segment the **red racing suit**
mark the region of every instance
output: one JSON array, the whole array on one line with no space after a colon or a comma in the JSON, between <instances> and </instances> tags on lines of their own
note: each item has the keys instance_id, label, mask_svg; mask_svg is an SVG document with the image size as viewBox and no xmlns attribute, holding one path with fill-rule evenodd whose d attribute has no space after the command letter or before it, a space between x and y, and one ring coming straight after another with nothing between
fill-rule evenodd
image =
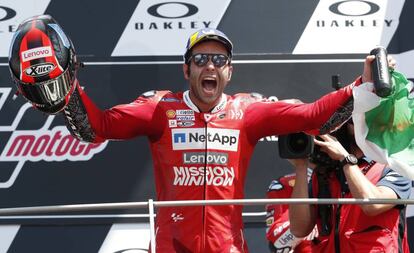
<instances>
[{"instance_id":1,"label":"red racing suit","mask_svg":"<svg viewBox=\"0 0 414 253\"><path fill-rule=\"evenodd\" d=\"M322 221L319 214L316 221L320 235L311 242L312 252L334 252L338 253L359 252L363 253L372 252L397 253L406 253L410 252L407 240L407 233L405 215L405 208L398 206L375 216L367 216L358 205L332 205L330 214L328 215L331 229L329 234L323 236L321 231ZM401 194L400 198L408 199L411 186L411 182L392 171L383 169L386 166L372 162L360 165L360 169L364 172L365 176L375 185L385 185L391 188L394 183L398 187L405 188L405 192L399 191L392 188L397 194ZM327 178L329 183L329 190L331 193L331 198L352 198L352 194L348 190L342 191L343 187L337 177L336 172L331 171ZM315 172L312 178L312 197L318 197L319 182Z\"/></svg>"},{"instance_id":2,"label":"red racing suit","mask_svg":"<svg viewBox=\"0 0 414 253\"><path fill-rule=\"evenodd\" d=\"M102 112L77 84L77 94L72 95L75 106L69 106L64 111L68 128L76 138L88 141L99 142L109 139L127 139L142 135L148 136L153 160L157 200L203 200L226 199L243 199L245 179L249 162L254 148L259 139L266 136L319 129L330 120L332 115L348 102L352 95L352 85L327 95L311 104L292 104L278 101L274 102L252 94L223 95L218 105L209 113L201 113L190 99L188 91L177 93L166 91L155 91L145 93L129 104L119 105ZM229 206L163 207L158 210L156 222L156 245L157 253L186 252L194 252L205 253L214 252L227 253L249 252L243 234L242 206L236 205ZM82 118L75 110L85 110L85 114Z\"/></svg>"},{"instance_id":3,"label":"red racing suit","mask_svg":"<svg viewBox=\"0 0 414 253\"><path fill-rule=\"evenodd\" d=\"M311 240L318 235L316 225L312 232L306 238L299 238L293 235L290 230L289 213L289 204L270 204L266 206L266 223L267 227L266 232L266 238L269 242L269 248L272 252L279 253L283 253L298 252L303 253L312 252L311 247ZM292 193L295 182L296 174L289 174L272 181L267 192L267 198L273 199L290 198ZM308 175L312 175L312 171L308 169Z\"/></svg>"}]
</instances>

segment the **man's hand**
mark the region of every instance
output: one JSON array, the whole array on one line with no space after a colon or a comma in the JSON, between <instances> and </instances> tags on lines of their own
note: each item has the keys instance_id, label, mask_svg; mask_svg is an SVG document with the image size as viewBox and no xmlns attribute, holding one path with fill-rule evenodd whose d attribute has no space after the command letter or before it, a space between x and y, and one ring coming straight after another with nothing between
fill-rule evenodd
<instances>
[{"instance_id":1,"label":"man's hand","mask_svg":"<svg viewBox=\"0 0 414 253\"><path fill-rule=\"evenodd\" d=\"M364 65L364 67L362 77L362 81L363 83L368 82L373 82L371 65L375 58L375 56L373 55L368 55L365 60ZM388 63L388 67L393 70L395 69L396 65L396 61L393 57L388 55L387 57Z\"/></svg>"},{"instance_id":2,"label":"man's hand","mask_svg":"<svg viewBox=\"0 0 414 253\"><path fill-rule=\"evenodd\" d=\"M337 160L340 161L344 159L349 153L348 152L336 138L328 134L324 135L320 135L319 137L324 141L317 140L315 137L314 142L315 144L320 146L322 151L328 154L333 160Z\"/></svg>"}]
</instances>

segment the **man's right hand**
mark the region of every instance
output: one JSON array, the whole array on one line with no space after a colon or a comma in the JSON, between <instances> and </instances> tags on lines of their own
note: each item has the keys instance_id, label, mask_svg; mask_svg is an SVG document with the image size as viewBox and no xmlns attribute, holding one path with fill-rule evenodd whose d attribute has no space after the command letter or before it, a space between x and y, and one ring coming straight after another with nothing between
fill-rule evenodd
<instances>
[{"instance_id":1,"label":"man's right hand","mask_svg":"<svg viewBox=\"0 0 414 253\"><path fill-rule=\"evenodd\" d=\"M371 67L373 60L374 62L375 56L373 55L368 55L365 59L363 72L362 77L362 81L363 83L368 82L373 82L372 71ZM387 58L388 62L388 67L392 69L395 69L396 65L396 60L391 56L389 54Z\"/></svg>"}]
</instances>

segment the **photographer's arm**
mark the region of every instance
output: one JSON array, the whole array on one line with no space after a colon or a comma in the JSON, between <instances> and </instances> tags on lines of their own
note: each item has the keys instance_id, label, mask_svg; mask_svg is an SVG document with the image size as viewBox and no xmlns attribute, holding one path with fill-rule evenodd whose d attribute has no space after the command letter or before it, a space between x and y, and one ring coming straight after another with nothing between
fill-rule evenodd
<instances>
[{"instance_id":1,"label":"photographer's arm","mask_svg":"<svg viewBox=\"0 0 414 253\"><path fill-rule=\"evenodd\" d=\"M354 198L371 198L394 199L398 199L397 195L391 188L384 186L377 186L371 183L365 176L361 171L357 165L352 165L347 164L343 168L348 184L351 193ZM370 216L374 216L384 212L396 206L392 204L373 204L371 205L359 205L365 214Z\"/></svg>"},{"instance_id":2,"label":"photographer's arm","mask_svg":"<svg viewBox=\"0 0 414 253\"><path fill-rule=\"evenodd\" d=\"M316 219L315 220L314 206L307 204L289 204L289 211L290 229L293 235L297 237L305 237L311 232L315 225ZM308 168L308 159L293 159L288 161L294 165L296 174L296 178L291 198L308 198L309 196L307 168Z\"/></svg>"},{"instance_id":3,"label":"photographer's arm","mask_svg":"<svg viewBox=\"0 0 414 253\"><path fill-rule=\"evenodd\" d=\"M390 188L386 186L377 186L368 180L357 165L346 164L343 168L344 173L351 193L354 198L377 198L398 199L397 194ZM328 135L322 135L321 137L324 141L315 140L315 144L321 146L321 150L327 153L334 160L342 161L349 154L348 152L335 137ZM384 212L394 207L396 205L388 204L373 204L371 205L360 205L361 208L366 215L374 216Z\"/></svg>"}]
</instances>

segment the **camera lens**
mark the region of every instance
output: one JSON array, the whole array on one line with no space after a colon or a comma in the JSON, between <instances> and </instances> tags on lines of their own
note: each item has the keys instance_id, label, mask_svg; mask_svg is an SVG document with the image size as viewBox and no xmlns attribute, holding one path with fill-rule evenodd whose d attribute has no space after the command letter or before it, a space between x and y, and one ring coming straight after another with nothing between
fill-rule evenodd
<instances>
[{"instance_id":1,"label":"camera lens","mask_svg":"<svg viewBox=\"0 0 414 253\"><path fill-rule=\"evenodd\" d=\"M295 153L302 153L308 147L309 143L309 139L302 133L296 133L294 134L290 134L289 136L288 145L290 150Z\"/></svg>"}]
</instances>

